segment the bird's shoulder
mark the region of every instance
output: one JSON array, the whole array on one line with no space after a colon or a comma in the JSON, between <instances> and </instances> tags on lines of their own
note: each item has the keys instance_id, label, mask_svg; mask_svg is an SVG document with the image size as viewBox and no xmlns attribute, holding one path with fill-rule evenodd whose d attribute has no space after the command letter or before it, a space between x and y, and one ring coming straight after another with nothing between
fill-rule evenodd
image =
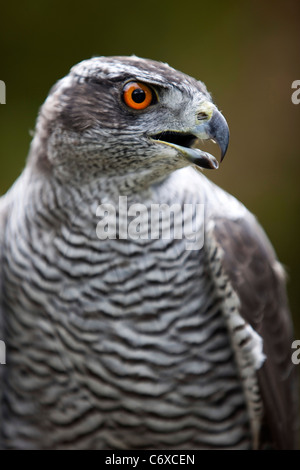
<instances>
[{"instance_id":1,"label":"bird's shoulder","mask_svg":"<svg viewBox=\"0 0 300 470\"><path fill-rule=\"evenodd\" d=\"M297 409L297 387L296 370L291 360L291 346L293 339L293 330L286 290L286 277L284 268L279 262L275 252L267 236L257 220L251 213L246 210L236 214L224 206L222 214L219 210L212 214L209 221L210 227L209 236L213 237L217 245L221 249L223 269L239 299L241 317L261 336L263 343L263 352L266 358L262 366L257 372L261 395L263 400L264 414L261 439L272 444L276 448L288 449L296 447Z\"/></svg>"},{"instance_id":2,"label":"bird's shoulder","mask_svg":"<svg viewBox=\"0 0 300 470\"><path fill-rule=\"evenodd\" d=\"M184 190L197 195L197 201L205 204L205 244L206 250L210 246L218 250L222 273L227 279L238 299L240 317L261 337L265 359L262 365L258 367L257 374L264 412L260 437L262 446L266 443L274 448L289 449L297 447L298 409L297 372L291 360L291 347L293 339L293 327L287 297L286 284L287 276L268 237L255 216L239 201L205 177L189 168L176 172L172 185L176 185L181 178Z\"/></svg>"}]
</instances>

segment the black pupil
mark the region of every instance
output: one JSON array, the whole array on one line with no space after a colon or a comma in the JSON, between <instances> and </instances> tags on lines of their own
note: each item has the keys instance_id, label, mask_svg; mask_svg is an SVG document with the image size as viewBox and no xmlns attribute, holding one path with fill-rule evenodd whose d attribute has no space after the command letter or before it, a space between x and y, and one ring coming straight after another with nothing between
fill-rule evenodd
<instances>
[{"instance_id":1,"label":"black pupil","mask_svg":"<svg viewBox=\"0 0 300 470\"><path fill-rule=\"evenodd\" d=\"M140 89L135 89L132 93L132 100L136 103L142 103L146 98L146 94L144 90Z\"/></svg>"}]
</instances>

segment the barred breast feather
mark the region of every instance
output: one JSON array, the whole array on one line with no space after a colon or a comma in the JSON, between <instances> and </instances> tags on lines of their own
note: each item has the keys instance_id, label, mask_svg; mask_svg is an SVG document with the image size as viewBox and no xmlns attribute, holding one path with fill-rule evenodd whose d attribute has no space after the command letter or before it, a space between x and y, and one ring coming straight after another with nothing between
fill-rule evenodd
<instances>
[{"instance_id":1,"label":"barred breast feather","mask_svg":"<svg viewBox=\"0 0 300 470\"><path fill-rule=\"evenodd\" d=\"M39 192L39 199L23 189L26 185L19 180L17 189L19 196L10 209L11 216L7 225L3 265L5 284L4 306L6 311L6 338L9 351L9 366L5 370L3 445L9 448L100 448L104 449L173 448L247 448L251 447L250 424L247 412L247 404L224 313L225 298L220 291L214 266L214 254L204 248L212 243L208 238L202 250L186 250L186 240L99 240L96 235L95 203L98 188L89 188L84 197L76 191L65 192L64 197L54 188L36 181L31 186L31 192ZM213 204L206 200L205 190L196 202L191 183L205 185L205 179L191 170L182 170L171 177L167 186L151 195L154 200ZM175 179L184 177L190 184L177 187ZM232 286L227 280L226 296L233 296ZM237 205L237 214L245 210Z\"/></svg>"}]
</instances>

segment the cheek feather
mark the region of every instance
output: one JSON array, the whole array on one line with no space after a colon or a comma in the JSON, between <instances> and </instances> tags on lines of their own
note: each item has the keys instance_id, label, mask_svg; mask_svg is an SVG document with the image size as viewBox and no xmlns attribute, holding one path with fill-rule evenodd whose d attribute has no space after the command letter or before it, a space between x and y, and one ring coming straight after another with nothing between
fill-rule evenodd
<instances>
[{"instance_id":1,"label":"cheek feather","mask_svg":"<svg viewBox=\"0 0 300 470\"><path fill-rule=\"evenodd\" d=\"M75 87L67 89L62 98L62 109L60 115L60 117L63 128L79 132L81 132L90 128L99 126L99 122L105 124L105 126L113 128L117 119L115 115L115 100L111 93L108 93L107 87L99 84L87 83L79 84Z\"/></svg>"}]
</instances>

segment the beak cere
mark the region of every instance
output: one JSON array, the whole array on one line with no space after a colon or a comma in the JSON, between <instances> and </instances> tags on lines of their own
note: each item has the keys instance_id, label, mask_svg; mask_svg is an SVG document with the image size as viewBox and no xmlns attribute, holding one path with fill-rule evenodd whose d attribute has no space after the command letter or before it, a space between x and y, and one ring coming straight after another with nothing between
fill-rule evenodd
<instances>
[{"instance_id":1,"label":"beak cere","mask_svg":"<svg viewBox=\"0 0 300 470\"><path fill-rule=\"evenodd\" d=\"M209 169L218 169L218 162L214 156L197 148L193 148L193 146L198 139L205 140L210 139L217 143L221 151L221 161L222 161L227 151L229 140L229 129L226 120L217 108L210 103L213 110L210 117L208 117L199 124L192 128L188 132L170 131L165 131L150 137L158 143L165 144L174 148L187 160L191 163L199 167Z\"/></svg>"}]
</instances>

